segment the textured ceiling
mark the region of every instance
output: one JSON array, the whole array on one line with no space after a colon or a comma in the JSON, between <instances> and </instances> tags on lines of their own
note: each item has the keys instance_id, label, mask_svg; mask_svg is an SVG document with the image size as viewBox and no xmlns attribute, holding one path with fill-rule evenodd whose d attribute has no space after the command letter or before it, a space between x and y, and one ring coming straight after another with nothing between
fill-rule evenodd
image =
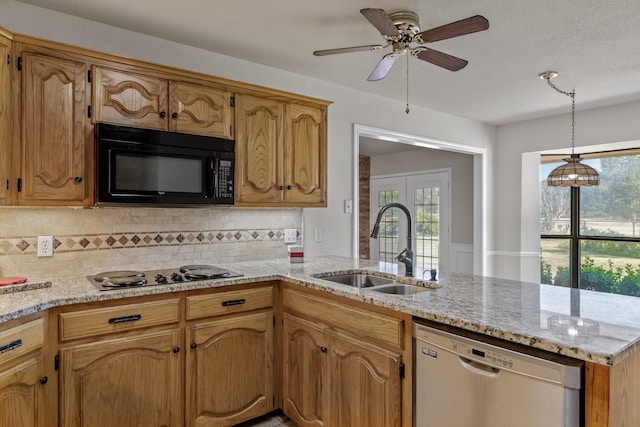
<instances>
[{"instance_id":1,"label":"textured ceiling","mask_svg":"<svg viewBox=\"0 0 640 427\"><path fill-rule=\"evenodd\" d=\"M470 65L457 72L451 72L414 58L409 61L409 103L492 124L502 124L527 119L568 112L571 100L552 91L537 75L541 72L554 69L561 74L553 83L565 90L576 90L577 110L631 101L640 100L640 26L640 2L636 0L463 0L459 1L439 0L232 0L222 1L200 0L175 1L157 0L24 0L23 2L266 65L402 101L406 100L407 62L402 57L383 81L367 82L367 77L382 55L391 49L320 57L312 56L314 50L382 43L379 33L358 11L362 8L381 8L388 12L408 10L418 13L422 31L477 14L485 16L491 24L487 31L433 43L429 47L468 60Z\"/></svg>"}]
</instances>

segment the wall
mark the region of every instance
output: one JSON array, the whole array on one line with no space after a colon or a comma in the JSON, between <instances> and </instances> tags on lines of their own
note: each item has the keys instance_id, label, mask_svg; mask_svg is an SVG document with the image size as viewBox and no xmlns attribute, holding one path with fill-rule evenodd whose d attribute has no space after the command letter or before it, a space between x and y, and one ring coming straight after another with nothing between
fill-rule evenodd
<instances>
[{"instance_id":1,"label":"wall","mask_svg":"<svg viewBox=\"0 0 640 427\"><path fill-rule=\"evenodd\" d=\"M395 153L371 157L371 176L389 175L400 173L431 170L443 168L451 168L451 244L473 244L473 156L449 151L419 148Z\"/></svg>"},{"instance_id":2,"label":"wall","mask_svg":"<svg viewBox=\"0 0 640 427\"><path fill-rule=\"evenodd\" d=\"M527 214L539 211L539 191L532 191L527 175L539 173L539 169L525 168L523 176L523 163L530 166L532 154L523 154L562 148L566 148L566 152L570 153L570 113L555 116L505 125L497 128L496 164L495 178L496 224L500 224L495 233L495 250L489 253L495 266L495 275L499 277L527 280L533 280L530 266L526 266L529 255L539 251L539 241L526 231L539 229L539 216ZM640 140L640 101L600 108L585 110L578 109L576 113L576 152L580 152L580 147L605 144L599 150L605 150L618 142Z\"/></svg>"},{"instance_id":3,"label":"wall","mask_svg":"<svg viewBox=\"0 0 640 427\"><path fill-rule=\"evenodd\" d=\"M351 216L343 211L343 200L353 200L353 125L358 124L399 131L460 144L486 148L489 156L488 167L492 164L492 147L495 137L495 127L432 110L412 106L411 114L406 114L402 103L287 72L97 23L10 0L3 0L0 25L11 31L76 45L104 52L176 67L330 100L328 136L329 141L328 156L329 169L328 196L328 207L303 210L303 230L302 239L305 246L305 256L332 254L351 256L354 233ZM262 212L249 211L252 219L266 225L264 229L275 229L278 224L278 213L261 218ZM314 242L314 229L322 229L323 241ZM100 228L98 223L92 223L85 225L91 233ZM222 220L232 220L236 214L235 210ZM493 196L489 187L487 198L490 205ZM37 234L27 229L24 235L33 237ZM39 268L44 261L40 259L33 268ZM428 79L426 86L415 90L428 90ZM490 239L493 233L489 228L487 235ZM61 234L54 229L50 234ZM128 261L123 255L121 261Z\"/></svg>"}]
</instances>

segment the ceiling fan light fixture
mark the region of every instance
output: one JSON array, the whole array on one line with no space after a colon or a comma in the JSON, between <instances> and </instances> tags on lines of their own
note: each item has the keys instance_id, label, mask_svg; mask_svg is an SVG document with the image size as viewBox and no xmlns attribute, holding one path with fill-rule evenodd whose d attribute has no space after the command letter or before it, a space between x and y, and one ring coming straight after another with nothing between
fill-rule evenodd
<instances>
[{"instance_id":1,"label":"ceiling fan light fixture","mask_svg":"<svg viewBox=\"0 0 640 427\"><path fill-rule=\"evenodd\" d=\"M582 186L595 186L599 185L599 174L593 167L581 163L579 154L575 154L575 90L570 92L563 91L556 87L550 80L558 76L558 73L554 71L547 71L539 74L540 78L546 81L549 86L557 92L570 97L572 101L572 106L571 115L572 119L571 124L571 157L563 159L566 163L552 170L548 176L547 181L547 186L579 187Z\"/></svg>"}]
</instances>

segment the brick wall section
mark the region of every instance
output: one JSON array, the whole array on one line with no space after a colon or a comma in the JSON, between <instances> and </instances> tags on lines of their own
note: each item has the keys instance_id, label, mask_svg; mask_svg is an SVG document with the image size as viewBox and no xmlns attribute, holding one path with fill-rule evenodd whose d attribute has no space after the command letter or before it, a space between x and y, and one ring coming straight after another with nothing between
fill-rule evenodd
<instances>
[{"instance_id":1,"label":"brick wall section","mask_svg":"<svg viewBox=\"0 0 640 427\"><path fill-rule=\"evenodd\" d=\"M359 240L359 257L365 259L369 259L370 247L370 240L369 236L370 232L369 228L370 218L370 157L361 155L359 158Z\"/></svg>"}]
</instances>

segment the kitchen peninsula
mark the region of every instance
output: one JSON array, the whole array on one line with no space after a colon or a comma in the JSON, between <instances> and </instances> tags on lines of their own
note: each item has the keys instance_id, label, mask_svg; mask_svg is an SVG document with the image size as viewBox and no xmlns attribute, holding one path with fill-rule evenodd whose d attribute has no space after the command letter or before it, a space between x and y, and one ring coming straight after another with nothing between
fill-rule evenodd
<instances>
[{"instance_id":1,"label":"kitchen peninsula","mask_svg":"<svg viewBox=\"0 0 640 427\"><path fill-rule=\"evenodd\" d=\"M629 297L476 276L457 275L441 278L436 283L425 280L410 280L415 284L433 288L410 296L385 294L335 283L316 277L321 274L360 271L373 275L394 276L396 266L342 257L306 258L304 263L292 264L285 258L266 261L242 262L217 265L243 275L226 279L155 285L112 291L101 291L89 276L66 279L37 278L30 281L28 290L20 290L25 284L1 288L0 345L18 339L4 330L35 335L41 343L37 359L45 358L43 369L52 384L63 383L49 367L51 358L62 359L61 369L73 369L73 364L98 348L91 347L91 338L117 332L119 327L139 323L155 333L144 339L166 341L176 354L191 343L192 350L199 346L201 333L215 334L215 323L204 325L194 320L210 316L208 301L221 293L234 297L224 298L222 316L231 313L238 307L261 324L262 339L275 341L274 351L266 350L274 358L265 366L280 366L283 316L286 324L292 310L300 315L320 316L335 336L343 334L342 325L335 325L348 310L349 318L368 323L351 322L352 333L378 346L385 355L393 348L408 376L411 371L410 319L418 318L585 361L585 423L586 427L634 425L638 421L640 321L637 299ZM269 381L274 402L263 402L266 411L284 406L280 396L281 381L276 373ZM73 425L62 415L74 413L66 402L72 389L61 387L61 396L48 397L50 406L60 399L62 425ZM568 333L554 326L558 319L573 319L586 327ZM121 318L121 307L135 302L143 310L137 319ZM411 409L404 398L400 425L410 425ZM159 334L153 327L163 323L170 324L170 334ZM0 366L4 368L12 351L0 354ZM21 351L24 355L33 349L25 338ZM187 364L197 368L200 359L187 357ZM404 381L401 393L410 393L410 381ZM105 326L86 324L99 321L105 315ZM187 398L186 413L195 410ZM180 370L179 362L173 361L176 376ZM186 346L181 331L186 324ZM186 386L186 394L196 393ZM175 408L176 414L182 414L182 408ZM106 320L118 319L107 326ZM251 292L245 302L244 292ZM122 337L132 339L126 331ZM136 329L138 335L147 329ZM178 394L182 386L175 384ZM397 281L407 281L399 275Z\"/></svg>"}]
</instances>

